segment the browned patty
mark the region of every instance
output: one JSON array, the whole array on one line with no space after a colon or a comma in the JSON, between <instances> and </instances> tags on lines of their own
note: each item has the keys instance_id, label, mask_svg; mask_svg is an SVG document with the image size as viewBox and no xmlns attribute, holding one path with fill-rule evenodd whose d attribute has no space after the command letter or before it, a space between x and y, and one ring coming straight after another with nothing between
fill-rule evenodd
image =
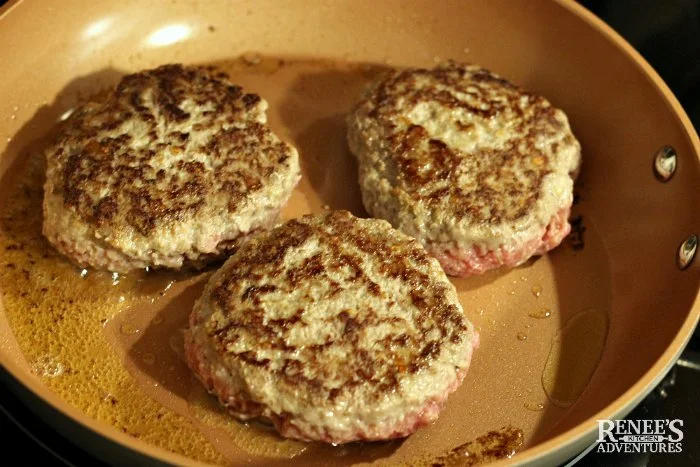
<instances>
[{"instance_id":1,"label":"browned patty","mask_svg":"<svg viewBox=\"0 0 700 467\"><path fill-rule=\"evenodd\" d=\"M272 223L300 176L297 151L274 135L266 124L265 101L228 81L226 75L211 68L167 65L127 76L101 101L88 103L78 108L68 120L60 136L47 152L47 177L44 208L45 234L56 247L80 265L122 271L149 266L179 267L187 263L198 263L219 255L227 243L246 233Z\"/></svg>"},{"instance_id":2,"label":"browned patty","mask_svg":"<svg viewBox=\"0 0 700 467\"><path fill-rule=\"evenodd\" d=\"M386 221L356 218L344 210L323 215L307 216L258 234L246 241L211 279L191 315L186 344L189 365L208 388L240 419L262 417L272 420L283 436L336 443L401 437L434 420L450 392L455 391L465 374L478 339L472 325L464 316L454 288L433 258L428 256L418 242L391 228Z\"/></svg>"},{"instance_id":3,"label":"browned patty","mask_svg":"<svg viewBox=\"0 0 700 467\"><path fill-rule=\"evenodd\" d=\"M431 69L411 68L391 71L378 79L367 91L348 118L350 147L359 160L359 177L365 206L372 215L386 219L395 227L420 240L440 261L450 274L465 275L504 265L514 266L557 245L569 230L566 218L572 199L573 180L571 174L577 170L580 160L580 145L572 134L566 115L542 97L529 92L479 66L448 62Z\"/></svg>"}]
</instances>

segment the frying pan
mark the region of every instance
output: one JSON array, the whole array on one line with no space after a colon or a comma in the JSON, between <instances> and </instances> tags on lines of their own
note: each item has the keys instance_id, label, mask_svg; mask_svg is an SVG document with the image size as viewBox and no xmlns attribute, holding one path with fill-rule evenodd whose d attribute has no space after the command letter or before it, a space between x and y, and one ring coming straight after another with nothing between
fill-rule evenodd
<instances>
[{"instance_id":1,"label":"frying pan","mask_svg":"<svg viewBox=\"0 0 700 467\"><path fill-rule=\"evenodd\" d=\"M272 464L346 464L363 461L416 464L437 459L455 447L502 427L523 430L523 443L509 462L552 466L575 455L596 439L596 420L624 417L660 380L676 360L693 331L700 313L698 261L692 261L692 235L700 233L700 143L685 113L661 79L624 40L583 8L569 1L318 1L269 0L220 2L52 1L10 1L0 15L0 64L0 157L2 225L0 336L0 361L5 379L47 421L110 462ZM248 89L259 92L270 102L269 118L274 130L300 149L305 177L284 214L285 218L325 208L348 208L362 216L352 162L344 142L343 116L372 73L386 66L430 66L446 58L478 63L547 98L567 113L583 148L583 169L577 185L577 236L550 254L515 269L455 282L467 315L480 330L482 343L463 387L452 396L438 422L403 441L332 448L281 441L263 427L229 421L191 380L177 354L177 333L205 278L188 274L117 278L90 271L84 275L48 249L37 234L22 248L9 244L14 220L8 213L14 205L29 207L29 232L37 233L37 182L17 188L56 123L83 98L116 83L124 73L171 62L217 63ZM47 304L63 309L58 318ZM32 259L26 253L45 253Z\"/></svg>"}]
</instances>

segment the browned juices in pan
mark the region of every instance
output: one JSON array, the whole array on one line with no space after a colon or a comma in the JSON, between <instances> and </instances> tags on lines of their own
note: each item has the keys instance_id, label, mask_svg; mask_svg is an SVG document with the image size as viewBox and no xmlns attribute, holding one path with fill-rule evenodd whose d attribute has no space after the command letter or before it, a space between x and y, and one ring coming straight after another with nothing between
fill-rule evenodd
<instances>
[{"instance_id":1,"label":"browned juices in pan","mask_svg":"<svg viewBox=\"0 0 700 467\"><path fill-rule=\"evenodd\" d=\"M503 456L546 436L582 392L602 352L611 293L606 254L593 223L588 221L584 203L573 208L587 223L583 250L565 242L553 253L510 271L495 271L479 277L455 280L465 312L481 333L481 342L463 386L451 397L438 422L404 440L333 447L283 439L263 424L237 422L226 414L191 375L182 359L182 332L193 304L200 293L209 273L155 272L121 276L77 269L51 249L41 235L41 205L43 176L42 141L36 142L2 180L0 218L0 288L8 319L29 366L60 397L97 419L102 420L135 437L199 461L240 465L253 461L269 464L327 465L380 460L395 463L451 463L457 455L468 455L474 464L481 460L479 444L490 432L503 434ZM345 116L368 82L384 69L383 65L350 64L322 60L265 58L250 53L243 58L212 64L229 73L232 80L269 101L268 117L272 128L278 135L298 148L301 156L303 177L282 215L286 219L326 209L346 209L365 217L356 178L356 165L345 143ZM571 364L573 348L589 345L582 365Z\"/></svg>"}]
</instances>

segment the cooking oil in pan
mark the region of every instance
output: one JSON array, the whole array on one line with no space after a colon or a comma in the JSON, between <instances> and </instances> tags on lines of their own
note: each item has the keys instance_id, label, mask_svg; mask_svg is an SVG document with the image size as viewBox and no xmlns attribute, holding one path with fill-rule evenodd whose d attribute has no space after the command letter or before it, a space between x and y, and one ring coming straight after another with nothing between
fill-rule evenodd
<instances>
[{"instance_id":1,"label":"cooking oil in pan","mask_svg":"<svg viewBox=\"0 0 700 467\"><path fill-rule=\"evenodd\" d=\"M546 307L542 307L538 309L531 312L527 315L533 318L542 319L549 318L552 314L552 310Z\"/></svg>"},{"instance_id":2,"label":"cooking oil in pan","mask_svg":"<svg viewBox=\"0 0 700 467\"><path fill-rule=\"evenodd\" d=\"M564 408L573 404L583 392L590 380L600 360L604 347L608 326L608 320L607 313L592 308L581 311L568 320L560 331L554 336L551 349L545 365L542 377L542 385L547 396L554 405Z\"/></svg>"},{"instance_id":3,"label":"cooking oil in pan","mask_svg":"<svg viewBox=\"0 0 700 467\"><path fill-rule=\"evenodd\" d=\"M225 435L212 440L217 448L230 458L235 458L235 452L226 452L232 450L225 445L239 447L251 454L276 459L287 459L296 457L309 447L308 443L281 438L274 429L255 422L244 423L234 420L218 402L213 396L209 395L201 384L193 384L188 399L188 403L191 415L209 429Z\"/></svg>"},{"instance_id":4,"label":"cooking oil in pan","mask_svg":"<svg viewBox=\"0 0 700 467\"><path fill-rule=\"evenodd\" d=\"M80 270L58 254L41 235L44 167L41 151L29 151L19 167L10 169L13 180L3 179L0 215L0 287L2 291L2 304L16 340L30 370L39 377L46 386L70 404L105 424L110 424L119 431L180 454L215 463L225 461L201 433L194 430L187 418L168 410L148 396L124 368L122 362L104 338L104 333L125 309L144 310L162 297L167 286L178 274L159 275L140 273L116 276L102 272ZM125 339L138 340L146 327L140 323L119 322L113 331ZM153 359L152 367L158 367L162 358L161 354L145 352L139 356L146 365Z\"/></svg>"},{"instance_id":5,"label":"cooking oil in pan","mask_svg":"<svg viewBox=\"0 0 700 467\"><path fill-rule=\"evenodd\" d=\"M536 412L539 412L544 410L545 406L543 403L539 402L525 402L524 407L528 410Z\"/></svg>"},{"instance_id":6,"label":"cooking oil in pan","mask_svg":"<svg viewBox=\"0 0 700 467\"><path fill-rule=\"evenodd\" d=\"M538 298L541 296L542 292L542 287L538 285L534 286L531 289L532 294L537 298Z\"/></svg>"}]
</instances>

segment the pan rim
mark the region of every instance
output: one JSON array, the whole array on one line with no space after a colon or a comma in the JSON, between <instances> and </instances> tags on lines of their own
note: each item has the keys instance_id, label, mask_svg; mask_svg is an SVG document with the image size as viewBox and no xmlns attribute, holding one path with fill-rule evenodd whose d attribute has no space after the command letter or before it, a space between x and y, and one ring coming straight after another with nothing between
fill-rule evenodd
<instances>
[{"instance_id":1,"label":"pan rim","mask_svg":"<svg viewBox=\"0 0 700 467\"><path fill-rule=\"evenodd\" d=\"M687 316L670 344L652 366L625 392L604 408L574 427L544 442L520 452L512 459L499 461L491 465L503 465L507 463L518 465L535 462L541 463L554 460L557 452L563 452L566 447L582 443L593 435L597 426L596 420L610 418L627 413L651 392L673 366L690 339L700 317L700 285ZM125 449L133 451L147 458L176 465L186 465L204 466L209 465L172 452L126 435L110 425L97 421L45 389L39 378L23 370L18 363L11 358L5 349L0 349L0 364L21 387L39 397L41 401L80 426L95 433ZM675 96L655 70L647 62L625 39L599 18L573 0L551 0L556 4L592 27L625 56L630 59L660 95L664 102L672 111L677 121L682 127L698 162L700 162L700 140L689 118ZM24 0L10 0L0 11L0 20L6 19L15 8L22 4ZM46 395L38 396L39 389Z\"/></svg>"},{"instance_id":2,"label":"pan rim","mask_svg":"<svg viewBox=\"0 0 700 467\"><path fill-rule=\"evenodd\" d=\"M671 369L682 353L689 341L700 319L700 282L687 317L671 342L659 358L642 376L637 382L607 406L576 426L540 444L534 446L516 455L514 465L523 465L535 461L546 461L547 456L552 456L562 448L583 442L597 430L597 420L614 418L622 414L626 415L646 397L661 381ZM700 162L700 141L693 125L685 111L667 84L639 52L611 27L587 9L573 0L553 0L557 4L566 9L602 34L608 41L634 63L650 83L661 95L665 104L671 108L675 117L684 130L698 162ZM499 461L492 465L503 465L506 461Z\"/></svg>"}]
</instances>

